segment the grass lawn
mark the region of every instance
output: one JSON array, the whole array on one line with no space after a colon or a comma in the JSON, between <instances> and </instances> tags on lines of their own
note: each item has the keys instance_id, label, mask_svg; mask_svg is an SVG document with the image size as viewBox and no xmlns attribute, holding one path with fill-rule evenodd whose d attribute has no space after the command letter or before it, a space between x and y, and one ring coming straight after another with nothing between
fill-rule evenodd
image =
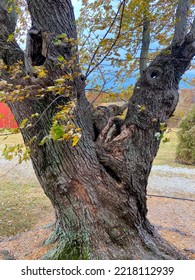
<instances>
[{"instance_id":1,"label":"grass lawn","mask_svg":"<svg viewBox=\"0 0 195 280\"><path fill-rule=\"evenodd\" d=\"M40 186L31 183L27 184L21 184L19 185L15 182L4 181L0 186L0 195L1 199L0 206L0 237L6 237L14 235L25 231L33 228L40 220L44 220L45 216L53 212L51 205L48 199L44 194Z\"/></svg>"},{"instance_id":2,"label":"grass lawn","mask_svg":"<svg viewBox=\"0 0 195 280\"><path fill-rule=\"evenodd\" d=\"M183 166L183 165L175 163L176 149L178 142L177 135L177 131L178 130L174 129L169 132L170 133L166 133L165 132L164 137L170 138L170 142L163 143L161 140L161 142L159 150L153 164L156 165L163 165L180 166L178 165Z\"/></svg>"},{"instance_id":3,"label":"grass lawn","mask_svg":"<svg viewBox=\"0 0 195 280\"><path fill-rule=\"evenodd\" d=\"M19 134L13 134L8 136L4 135L6 136L2 136L3 132L1 132L0 135L0 149L2 149L5 144L8 145L22 144L23 142L23 140L21 134L17 133Z\"/></svg>"},{"instance_id":4,"label":"grass lawn","mask_svg":"<svg viewBox=\"0 0 195 280\"><path fill-rule=\"evenodd\" d=\"M35 226L48 215L54 211L49 200L44 193L42 189L36 179L37 178L33 178L32 174L25 174L24 179L22 176L23 172L18 173L17 165L12 171L12 167L8 173L7 172L8 167L2 168L1 165L0 176L0 237L8 237L31 229ZM20 144L23 143L22 136L18 134L8 136L5 140L5 136L0 136L0 150L2 150L5 144L10 145ZM10 165L14 166L15 162L10 161ZM29 172L28 168L26 172Z\"/></svg>"},{"instance_id":5,"label":"grass lawn","mask_svg":"<svg viewBox=\"0 0 195 280\"><path fill-rule=\"evenodd\" d=\"M172 129L169 133L165 133L164 136L165 137L170 138L170 142L163 143L161 140L161 142L159 150L155 159L154 160L153 164L156 165L167 165L175 167L181 167L194 168L194 166L181 164L175 162L176 154L176 150L178 142L177 131L179 130L175 129Z\"/></svg>"}]
</instances>

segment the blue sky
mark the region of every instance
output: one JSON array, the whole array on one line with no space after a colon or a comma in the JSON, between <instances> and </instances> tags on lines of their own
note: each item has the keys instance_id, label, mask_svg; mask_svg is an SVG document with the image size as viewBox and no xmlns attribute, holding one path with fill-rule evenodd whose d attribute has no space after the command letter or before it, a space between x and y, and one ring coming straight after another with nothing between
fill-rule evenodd
<instances>
[{"instance_id":1,"label":"blue sky","mask_svg":"<svg viewBox=\"0 0 195 280\"><path fill-rule=\"evenodd\" d=\"M75 17L78 18L80 11L81 5L81 1L79 0L72 0L72 5L73 3L74 9Z\"/></svg>"},{"instance_id":2,"label":"blue sky","mask_svg":"<svg viewBox=\"0 0 195 280\"><path fill-rule=\"evenodd\" d=\"M74 7L75 17L78 18L79 16L81 5L81 0L72 0L72 3ZM190 69L192 70L189 70L185 73L184 78L188 78L189 79L195 78L195 69ZM189 88L190 86L186 82L182 81L180 83L180 88ZM128 79L130 80L126 83L129 83L134 84L135 80L136 79Z\"/></svg>"}]
</instances>

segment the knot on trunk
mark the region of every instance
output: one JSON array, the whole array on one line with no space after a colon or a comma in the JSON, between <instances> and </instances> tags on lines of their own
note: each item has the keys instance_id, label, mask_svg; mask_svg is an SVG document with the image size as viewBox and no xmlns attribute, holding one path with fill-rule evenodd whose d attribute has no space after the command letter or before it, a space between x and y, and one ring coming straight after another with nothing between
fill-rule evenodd
<instances>
[{"instance_id":1,"label":"knot on trunk","mask_svg":"<svg viewBox=\"0 0 195 280\"><path fill-rule=\"evenodd\" d=\"M116 122L112 123L113 125L112 129L116 130L119 132L115 135L113 133L113 136L116 136L120 133L120 125L122 122L122 120L115 117L115 116L119 116L122 115L125 110L128 106L128 103L124 103L120 105L113 104L108 106L99 106L94 110L93 115L93 120L95 136L95 141L102 132L103 134L103 130L108 126L110 127L111 126L111 122L115 121Z\"/></svg>"},{"instance_id":2,"label":"knot on trunk","mask_svg":"<svg viewBox=\"0 0 195 280\"><path fill-rule=\"evenodd\" d=\"M175 98L177 92L173 90L168 90L170 91L167 91L163 100L163 102L167 107L171 107Z\"/></svg>"},{"instance_id":3,"label":"knot on trunk","mask_svg":"<svg viewBox=\"0 0 195 280\"><path fill-rule=\"evenodd\" d=\"M34 27L33 27L29 30L28 34L27 49L27 57L30 61L30 64L33 66L38 66L43 65L46 59L46 48L44 40L43 32Z\"/></svg>"},{"instance_id":4,"label":"knot on trunk","mask_svg":"<svg viewBox=\"0 0 195 280\"><path fill-rule=\"evenodd\" d=\"M153 86L156 86L160 84L162 80L163 70L161 68L155 67L149 67L146 71L146 78L148 83Z\"/></svg>"},{"instance_id":5,"label":"knot on trunk","mask_svg":"<svg viewBox=\"0 0 195 280\"><path fill-rule=\"evenodd\" d=\"M121 127L123 123L123 120L120 119L115 117L111 117L108 122L104 129L102 131L99 135L97 141L102 143L106 143L110 142L117 136L121 133Z\"/></svg>"},{"instance_id":6,"label":"knot on trunk","mask_svg":"<svg viewBox=\"0 0 195 280\"><path fill-rule=\"evenodd\" d=\"M68 181L63 177L62 176L58 178L54 184L55 188L55 191L60 194L63 195L67 195L68 191L68 188L67 188L70 182L66 182Z\"/></svg>"}]
</instances>

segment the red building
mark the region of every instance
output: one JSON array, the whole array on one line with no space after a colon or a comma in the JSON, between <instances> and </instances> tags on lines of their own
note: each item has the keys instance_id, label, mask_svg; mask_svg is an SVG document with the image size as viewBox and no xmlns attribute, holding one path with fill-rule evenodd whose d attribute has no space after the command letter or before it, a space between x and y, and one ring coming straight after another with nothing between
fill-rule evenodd
<instances>
[{"instance_id":1,"label":"red building","mask_svg":"<svg viewBox=\"0 0 195 280\"><path fill-rule=\"evenodd\" d=\"M10 110L8 106L4 103L0 102L0 128L16 128L18 127L13 115Z\"/></svg>"}]
</instances>

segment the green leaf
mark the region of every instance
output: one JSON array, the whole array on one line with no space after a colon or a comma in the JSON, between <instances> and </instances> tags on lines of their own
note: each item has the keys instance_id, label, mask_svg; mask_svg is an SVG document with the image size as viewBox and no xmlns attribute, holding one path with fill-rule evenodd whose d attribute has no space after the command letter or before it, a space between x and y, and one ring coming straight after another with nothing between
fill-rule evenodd
<instances>
[{"instance_id":1,"label":"green leaf","mask_svg":"<svg viewBox=\"0 0 195 280\"><path fill-rule=\"evenodd\" d=\"M53 42L54 45L56 46L60 46L62 43L62 41L58 39L54 39Z\"/></svg>"},{"instance_id":2,"label":"green leaf","mask_svg":"<svg viewBox=\"0 0 195 280\"><path fill-rule=\"evenodd\" d=\"M61 54L58 58L58 61L63 62L65 60L63 56Z\"/></svg>"},{"instance_id":3,"label":"green leaf","mask_svg":"<svg viewBox=\"0 0 195 280\"><path fill-rule=\"evenodd\" d=\"M59 35L56 37L59 39L67 39L67 34L63 33Z\"/></svg>"},{"instance_id":4,"label":"green leaf","mask_svg":"<svg viewBox=\"0 0 195 280\"><path fill-rule=\"evenodd\" d=\"M28 122L28 118L26 118L21 122L20 127L22 129L26 127Z\"/></svg>"},{"instance_id":5,"label":"green leaf","mask_svg":"<svg viewBox=\"0 0 195 280\"><path fill-rule=\"evenodd\" d=\"M7 11L9 13L11 13L13 9L13 6L10 6Z\"/></svg>"},{"instance_id":6,"label":"green leaf","mask_svg":"<svg viewBox=\"0 0 195 280\"><path fill-rule=\"evenodd\" d=\"M142 106L138 105L139 110L137 111L141 112L146 110L146 106L144 105L140 105Z\"/></svg>"},{"instance_id":7,"label":"green leaf","mask_svg":"<svg viewBox=\"0 0 195 280\"><path fill-rule=\"evenodd\" d=\"M39 115L39 113L34 113L36 114L32 114L31 117L32 118L40 116Z\"/></svg>"},{"instance_id":8,"label":"green leaf","mask_svg":"<svg viewBox=\"0 0 195 280\"><path fill-rule=\"evenodd\" d=\"M39 146L41 146L48 142L48 141L52 138L48 135L44 137L39 144Z\"/></svg>"},{"instance_id":9,"label":"green leaf","mask_svg":"<svg viewBox=\"0 0 195 280\"><path fill-rule=\"evenodd\" d=\"M61 125L56 121L55 121L52 126L50 132L50 134L53 140L58 140L63 138L64 134L64 127Z\"/></svg>"},{"instance_id":10,"label":"green leaf","mask_svg":"<svg viewBox=\"0 0 195 280\"><path fill-rule=\"evenodd\" d=\"M163 138L162 142L165 143L170 142L170 138L166 137L164 138Z\"/></svg>"},{"instance_id":11,"label":"green leaf","mask_svg":"<svg viewBox=\"0 0 195 280\"><path fill-rule=\"evenodd\" d=\"M160 127L161 131L165 131L167 127L166 123L160 123Z\"/></svg>"}]
</instances>

